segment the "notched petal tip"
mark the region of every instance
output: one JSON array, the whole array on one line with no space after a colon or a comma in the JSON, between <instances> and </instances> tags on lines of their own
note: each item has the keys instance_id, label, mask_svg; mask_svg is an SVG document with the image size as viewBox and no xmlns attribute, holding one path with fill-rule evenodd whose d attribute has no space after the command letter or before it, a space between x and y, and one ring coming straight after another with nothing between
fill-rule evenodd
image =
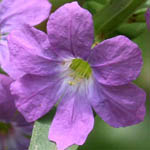
<instances>
[{"instance_id":1,"label":"notched petal tip","mask_svg":"<svg viewBox=\"0 0 150 150\"><path fill-rule=\"evenodd\" d=\"M77 2L71 2L73 3L68 3L59 8L53 13L50 15L49 20L47 26L48 35L50 40L51 46L60 57L67 57L69 56L77 58L77 57L82 58L86 60L90 52L90 49L92 45L94 40L94 36L93 23L92 16L89 11L85 9L80 7Z\"/></svg>"},{"instance_id":2,"label":"notched petal tip","mask_svg":"<svg viewBox=\"0 0 150 150\"><path fill-rule=\"evenodd\" d=\"M143 121L145 116L145 105L146 95L144 91L140 88L135 85L130 83L130 84L119 86L107 86L100 84L95 83L95 88L92 88L91 91L92 94L91 103L94 109L101 118L107 123L111 126L116 128L125 127L138 124L139 123Z\"/></svg>"},{"instance_id":3,"label":"notched petal tip","mask_svg":"<svg viewBox=\"0 0 150 150\"><path fill-rule=\"evenodd\" d=\"M56 142L57 146L59 150L64 150L70 146L75 145L73 144L79 145L83 145L88 135L91 131L93 129L94 123L94 119L92 110L90 105L87 101L87 98L78 94L71 96L71 94L69 91L68 94L65 95L59 105L57 109L56 114L52 122L49 132L49 139L52 141Z\"/></svg>"}]
</instances>

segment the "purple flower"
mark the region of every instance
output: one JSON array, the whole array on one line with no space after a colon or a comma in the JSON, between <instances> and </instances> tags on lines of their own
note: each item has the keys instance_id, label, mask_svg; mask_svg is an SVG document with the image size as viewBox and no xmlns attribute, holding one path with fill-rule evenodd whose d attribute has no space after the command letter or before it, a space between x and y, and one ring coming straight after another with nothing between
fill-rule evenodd
<instances>
[{"instance_id":1,"label":"purple flower","mask_svg":"<svg viewBox=\"0 0 150 150\"><path fill-rule=\"evenodd\" d=\"M150 8L148 8L146 13L145 16L148 29L150 30Z\"/></svg>"},{"instance_id":2,"label":"purple flower","mask_svg":"<svg viewBox=\"0 0 150 150\"><path fill-rule=\"evenodd\" d=\"M31 136L32 130L32 124L27 123L24 118L17 110L15 106L14 101L15 97L12 96L9 89L11 82L12 84L12 79L9 78L9 77L2 75L0 75L0 149L5 150L27 150L29 145L30 139L29 141L29 136Z\"/></svg>"},{"instance_id":3,"label":"purple flower","mask_svg":"<svg viewBox=\"0 0 150 150\"><path fill-rule=\"evenodd\" d=\"M18 95L18 99L16 101L16 105L19 110L25 117L27 121L31 122L43 116L56 104L58 104L57 111L49 131L49 139L57 143L58 150L63 150L73 144L82 145L85 141L88 135L92 129L94 124L94 120L92 107L102 119L110 125L114 127L123 127L136 124L143 121L145 113L145 92L130 82L135 79L136 79L140 72L142 65L142 59L141 52L137 45L124 36L119 36L103 41L91 50L94 38L92 16L87 10L83 9L75 2L72 3L66 4L60 8L50 16L47 26L48 36L44 33L32 27L26 26L20 30L13 31L8 38L8 43L10 50L11 65L15 65L18 70L24 71L26 75L12 83L11 90L14 95Z\"/></svg>"},{"instance_id":4,"label":"purple flower","mask_svg":"<svg viewBox=\"0 0 150 150\"><path fill-rule=\"evenodd\" d=\"M45 20L47 18L48 18L51 6L51 5L48 1L48 0L6 0L2 0L2 2L0 2L0 60L1 66L3 69L4 70L14 78L17 78L19 74L20 75L24 73L19 71L15 69L15 66L12 67L9 63L9 51L7 45L7 36L13 29L20 28L24 23L33 26L38 24Z\"/></svg>"}]
</instances>

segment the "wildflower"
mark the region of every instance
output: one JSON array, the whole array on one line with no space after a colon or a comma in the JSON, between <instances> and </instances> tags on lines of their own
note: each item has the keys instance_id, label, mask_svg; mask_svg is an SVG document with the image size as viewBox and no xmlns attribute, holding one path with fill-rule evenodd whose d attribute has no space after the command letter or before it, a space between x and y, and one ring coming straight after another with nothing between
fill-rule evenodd
<instances>
[{"instance_id":1,"label":"wildflower","mask_svg":"<svg viewBox=\"0 0 150 150\"><path fill-rule=\"evenodd\" d=\"M94 38L92 16L88 11L80 7L76 1L72 3L66 4L58 9L50 17L47 26L48 36L44 33L32 27L26 25L20 30L13 31L8 38L8 43L10 50L10 57L12 65L15 65L19 70L23 71L27 74L11 84L11 88L12 94L17 95L16 105L18 109L25 117L27 121L31 122L37 120L48 112L57 102L58 106L57 111L49 131L49 139L57 143L58 150L63 150L73 144L82 145L93 127L94 121L92 107L102 119L110 125L114 127L123 127L136 124L140 122L144 119L145 111L145 92L130 82L139 75L142 65L142 59L141 52L137 45L124 36L119 36L103 41L91 50Z\"/></svg>"},{"instance_id":2,"label":"wildflower","mask_svg":"<svg viewBox=\"0 0 150 150\"><path fill-rule=\"evenodd\" d=\"M146 14L145 15L147 26L147 27L150 31L150 8L148 8Z\"/></svg>"},{"instance_id":3,"label":"wildflower","mask_svg":"<svg viewBox=\"0 0 150 150\"><path fill-rule=\"evenodd\" d=\"M18 71L20 70L15 70L15 66L12 68L9 63L9 51L7 45L7 35L14 29L19 28L25 23L30 25L33 26L38 24L45 20L49 15L49 13L51 5L48 1L49 0L31 0L27 1L23 0L2 0L2 2L0 2L0 60L1 66L5 72L6 71L11 77L15 78L22 73Z\"/></svg>"},{"instance_id":4,"label":"wildflower","mask_svg":"<svg viewBox=\"0 0 150 150\"><path fill-rule=\"evenodd\" d=\"M0 149L5 150L27 150L29 145L29 136L31 136L32 128L32 124L26 122L23 116L19 113L17 113L17 110L15 106L14 101L15 97L12 96L9 89L10 85L12 81L13 80L8 77L3 75L0 75Z\"/></svg>"}]
</instances>

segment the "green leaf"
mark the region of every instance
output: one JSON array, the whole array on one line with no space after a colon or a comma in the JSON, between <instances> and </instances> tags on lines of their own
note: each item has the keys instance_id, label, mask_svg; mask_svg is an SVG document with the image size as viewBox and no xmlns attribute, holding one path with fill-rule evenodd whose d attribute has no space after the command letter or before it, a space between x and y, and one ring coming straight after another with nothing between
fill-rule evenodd
<instances>
[{"instance_id":1,"label":"green leaf","mask_svg":"<svg viewBox=\"0 0 150 150\"><path fill-rule=\"evenodd\" d=\"M6 74L1 68L0 69L0 73L2 74Z\"/></svg>"},{"instance_id":2,"label":"green leaf","mask_svg":"<svg viewBox=\"0 0 150 150\"><path fill-rule=\"evenodd\" d=\"M145 23L146 22L145 18L145 14L147 10L147 6L146 9L144 6L143 8L143 4L142 7L135 12L134 11L134 15L133 13L131 17L128 17L130 18L126 21L129 23L138 22L144 22Z\"/></svg>"},{"instance_id":3,"label":"green leaf","mask_svg":"<svg viewBox=\"0 0 150 150\"><path fill-rule=\"evenodd\" d=\"M88 3L90 1L100 3L98 4L103 4L104 5L108 3L109 2L111 1L109 0L86 0Z\"/></svg>"},{"instance_id":4,"label":"green leaf","mask_svg":"<svg viewBox=\"0 0 150 150\"><path fill-rule=\"evenodd\" d=\"M87 9L93 14L95 14L104 7L104 5L94 1L86 1L88 2L84 3L83 7L86 9Z\"/></svg>"},{"instance_id":5,"label":"green leaf","mask_svg":"<svg viewBox=\"0 0 150 150\"><path fill-rule=\"evenodd\" d=\"M48 0L51 2L52 6L52 13L54 11L59 7L66 3L73 2L75 0Z\"/></svg>"},{"instance_id":6,"label":"green leaf","mask_svg":"<svg viewBox=\"0 0 150 150\"><path fill-rule=\"evenodd\" d=\"M146 7L150 7L150 0L147 0L145 4Z\"/></svg>"},{"instance_id":7,"label":"green leaf","mask_svg":"<svg viewBox=\"0 0 150 150\"><path fill-rule=\"evenodd\" d=\"M75 1L75 0L49 0L51 2L52 6L52 12L56 10L58 8L66 3L69 3ZM80 5L82 6L86 1L87 0L76 0Z\"/></svg>"},{"instance_id":8,"label":"green leaf","mask_svg":"<svg viewBox=\"0 0 150 150\"><path fill-rule=\"evenodd\" d=\"M57 150L56 145L56 144L48 140L48 134L50 126L51 123L55 113L55 109L52 109L52 111L42 118L35 122L33 131L31 140L29 148L29 150ZM73 147L68 148L68 150L77 150L78 146L76 145L71 146Z\"/></svg>"},{"instance_id":9,"label":"green leaf","mask_svg":"<svg viewBox=\"0 0 150 150\"><path fill-rule=\"evenodd\" d=\"M103 37L107 34L114 31L119 26L130 16L134 13L137 8L143 4L146 0L111 0L111 2L107 5L100 11L96 14L94 15L95 31L98 35Z\"/></svg>"},{"instance_id":10,"label":"green leaf","mask_svg":"<svg viewBox=\"0 0 150 150\"><path fill-rule=\"evenodd\" d=\"M119 35L125 35L132 39L136 38L137 37L143 33L146 27L146 24L144 23L134 23L130 24L124 24L119 27L116 31L118 34Z\"/></svg>"}]
</instances>

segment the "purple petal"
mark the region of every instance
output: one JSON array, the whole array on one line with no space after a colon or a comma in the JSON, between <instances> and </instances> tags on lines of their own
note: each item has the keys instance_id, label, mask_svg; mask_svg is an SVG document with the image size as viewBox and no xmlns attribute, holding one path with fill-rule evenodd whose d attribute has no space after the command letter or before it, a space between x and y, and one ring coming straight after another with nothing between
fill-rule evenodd
<instances>
[{"instance_id":1,"label":"purple petal","mask_svg":"<svg viewBox=\"0 0 150 150\"><path fill-rule=\"evenodd\" d=\"M19 113L15 115L17 116L16 117L12 123L11 123L14 128L14 132L12 137L12 135L9 135L11 140L12 141L13 141L16 146L14 149L17 150L27 150L29 148L30 140L29 136L31 136L32 135L33 123L30 123L26 122L22 115ZM10 150L13 148L12 142L8 141L7 147L9 145Z\"/></svg>"},{"instance_id":2,"label":"purple petal","mask_svg":"<svg viewBox=\"0 0 150 150\"><path fill-rule=\"evenodd\" d=\"M14 29L18 28L22 26L22 24L26 23L32 26L36 25L40 23L46 19L49 15L51 7L51 4L47 1L49 0L28 0L30 1L22 0L2 0L2 2L0 4L0 23L1 33L7 33Z\"/></svg>"},{"instance_id":3,"label":"purple petal","mask_svg":"<svg viewBox=\"0 0 150 150\"><path fill-rule=\"evenodd\" d=\"M3 74L0 74L0 79L1 85L5 86L6 89L9 89L9 87L13 80L9 77Z\"/></svg>"},{"instance_id":4,"label":"purple petal","mask_svg":"<svg viewBox=\"0 0 150 150\"><path fill-rule=\"evenodd\" d=\"M16 66L17 65L12 65L10 61L9 60L9 56L10 56L8 47L9 46L0 44L0 60L1 68L14 79L16 79L24 75L24 72L17 69Z\"/></svg>"},{"instance_id":5,"label":"purple petal","mask_svg":"<svg viewBox=\"0 0 150 150\"><path fill-rule=\"evenodd\" d=\"M12 118L13 117L15 112L16 112L16 108L14 102L14 98L11 94L9 88L12 81L12 79L4 75L0 75L0 120L8 121L9 122Z\"/></svg>"},{"instance_id":6,"label":"purple petal","mask_svg":"<svg viewBox=\"0 0 150 150\"><path fill-rule=\"evenodd\" d=\"M56 103L62 94L60 90L61 90L61 86L62 82L61 79L58 78L57 75L41 77L41 76L30 75L26 75L21 78L13 83L12 82L11 88L12 94L17 95L18 97L18 99L16 101L16 106L18 109L24 116L29 123L38 119L50 111L50 110Z\"/></svg>"},{"instance_id":7,"label":"purple petal","mask_svg":"<svg viewBox=\"0 0 150 150\"><path fill-rule=\"evenodd\" d=\"M117 128L120 127L124 127L136 124L141 122L144 120L145 112L145 102L146 96L144 91L133 84L128 84L120 86L108 86L97 83L93 86L95 87L92 89L91 99L91 103L93 106L93 107L99 116L106 122L110 125Z\"/></svg>"},{"instance_id":8,"label":"purple petal","mask_svg":"<svg viewBox=\"0 0 150 150\"><path fill-rule=\"evenodd\" d=\"M150 8L148 8L146 13L145 16L148 29L150 30Z\"/></svg>"},{"instance_id":9,"label":"purple petal","mask_svg":"<svg viewBox=\"0 0 150 150\"><path fill-rule=\"evenodd\" d=\"M50 45L46 34L43 32L29 26L25 25L23 29L22 27L22 30L17 30L12 32L8 37L8 44L10 51L10 65L16 68L17 71L21 71L25 73L43 75L48 75L55 72L59 72L60 70L60 68L58 66L59 62L52 60L51 56L50 55L52 54L50 49L49 48Z\"/></svg>"},{"instance_id":10,"label":"purple petal","mask_svg":"<svg viewBox=\"0 0 150 150\"><path fill-rule=\"evenodd\" d=\"M30 140L27 136L31 136L32 130L32 125L28 123L25 124L27 125L21 126L17 126L19 125L15 123L17 122L10 122L12 127L13 128L9 130L7 134L8 135L0 135L0 144L1 148L5 150L6 147L7 149L8 150L27 150L29 146Z\"/></svg>"},{"instance_id":11,"label":"purple petal","mask_svg":"<svg viewBox=\"0 0 150 150\"><path fill-rule=\"evenodd\" d=\"M32 130L32 126L33 124L32 123L28 123L25 119L23 115L17 111L11 120L15 125L21 128L24 128L22 132L27 133L25 134L30 134Z\"/></svg>"},{"instance_id":12,"label":"purple petal","mask_svg":"<svg viewBox=\"0 0 150 150\"><path fill-rule=\"evenodd\" d=\"M92 50L92 54L90 59L89 62L90 63L93 70L93 73L96 79L101 83L107 85L121 85L129 83L131 81L136 79L139 74L141 70L142 64L143 64L141 52L138 46L126 37L124 36L118 36L104 41L97 46Z\"/></svg>"},{"instance_id":13,"label":"purple petal","mask_svg":"<svg viewBox=\"0 0 150 150\"><path fill-rule=\"evenodd\" d=\"M15 150L20 150L21 149L21 150L28 150L29 147L29 144L30 144L30 139L22 135L17 135L15 137L13 137L16 143L16 147ZM10 150L12 150L12 148ZM32 132L31 132L32 133ZM9 146L10 147L10 146ZM9 150L9 149L8 150Z\"/></svg>"},{"instance_id":14,"label":"purple petal","mask_svg":"<svg viewBox=\"0 0 150 150\"><path fill-rule=\"evenodd\" d=\"M0 75L0 121L8 123L10 123L12 127L13 128L9 130L7 135L4 135L0 134L0 147L5 150L6 146L8 150L16 149L14 150L20 150L20 149L24 150L28 149L29 143L30 141L25 135L31 136L33 126L32 125L34 124L31 124L27 123L21 114L17 112L17 110L14 102L15 98L15 97L11 95L10 90L10 84L11 84L13 80L10 78L4 75Z\"/></svg>"},{"instance_id":15,"label":"purple petal","mask_svg":"<svg viewBox=\"0 0 150 150\"><path fill-rule=\"evenodd\" d=\"M26 137L23 135L22 136L21 130L24 130L20 128L17 128L19 129L12 132L17 132L12 134L11 133L5 137L0 137L0 145L3 145L0 147L4 150L6 150L7 147L7 150L28 150L29 145L30 141L30 139ZM31 133L30 134L31 136Z\"/></svg>"},{"instance_id":16,"label":"purple petal","mask_svg":"<svg viewBox=\"0 0 150 150\"><path fill-rule=\"evenodd\" d=\"M47 28L48 32L48 34L52 48L52 49L56 51L60 57L65 57L69 56L74 57L80 57L85 59L89 55L90 49L92 45L94 37L92 15L86 10L80 7L77 2L72 2L61 7L52 14L51 15L49 19Z\"/></svg>"},{"instance_id":17,"label":"purple petal","mask_svg":"<svg viewBox=\"0 0 150 150\"><path fill-rule=\"evenodd\" d=\"M7 45L7 42L5 41L0 41L0 65L6 60L8 60L9 52Z\"/></svg>"},{"instance_id":18,"label":"purple petal","mask_svg":"<svg viewBox=\"0 0 150 150\"><path fill-rule=\"evenodd\" d=\"M1 41L0 50L0 62L1 66L5 72L12 76L11 77L15 79L18 77L22 76L24 73L23 71L17 69L15 65L12 66L9 61L9 50L8 48L6 39L9 32L15 29L21 28L23 24L28 24L32 26L36 25L40 23L47 18L48 18L51 7L51 4L47 1L49 0L44 0L40 1L36 0L28 0L30 1L22 0L3 0L0 4L0 27ZM5 42L5 44L2 43Z\"/></svg>"},{"instance_id":19,"label":"purple petal","mask_svg":"<svg viewBox=\"0 0 150 150\"><path fill-rule=\"evenodd\" d=\"M57 111L49 131L49 139L57 143L58 150L63 150L70 146L74 144L81 145L84 143L88 135L91 131L93 127L94 123L94 119L93 114L91 107L88 102L86 97L82 94L76 93L72 95L69 91L63 98L57 109Z\"/></svg>"}]
</instances>

